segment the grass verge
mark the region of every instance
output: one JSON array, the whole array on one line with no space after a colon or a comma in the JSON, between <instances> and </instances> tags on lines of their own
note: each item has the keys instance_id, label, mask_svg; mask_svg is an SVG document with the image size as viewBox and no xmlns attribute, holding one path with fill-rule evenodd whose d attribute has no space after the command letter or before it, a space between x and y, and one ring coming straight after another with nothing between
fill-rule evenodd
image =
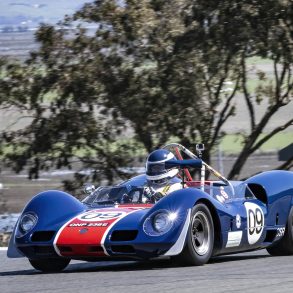
<instances>
[{"instance_id":1,"label":"grass verge","mask_svg":"<svg viewBox=\"0 0 293 293\"><path fill-rule=\"evenodd\" d=\"M267 153L276 152L287 146L293 142L293 132L282 132L277 134L265 143L258 151L258 152L263 153ZM226 154L236 154L240 152L242 148L243 140L243 136L239 134L228 134L222 139L221 143L221 147L222 151ZM264 137L266 135L264 134L260 135L260 139Z\"/></svg>"}]
</instances>

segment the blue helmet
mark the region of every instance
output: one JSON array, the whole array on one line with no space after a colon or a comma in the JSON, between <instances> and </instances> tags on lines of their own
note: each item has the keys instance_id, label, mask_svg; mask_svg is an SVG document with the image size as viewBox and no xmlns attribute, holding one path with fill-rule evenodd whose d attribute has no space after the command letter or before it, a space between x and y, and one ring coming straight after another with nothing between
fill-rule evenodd
<instances>
[{"instance_id":1,"label":"blue helmet","mask_svg":"<svg viewBox=\"0 0 293 293\"><path fill-rule=\"evenodd\" d=\"M146 163L146 176L148 180L160 183L162 183L165 181L174 177L179 173L178 169L170 168L172 169L166 169L165 164L166 161L172 160L176 160L174 154L167 150L163 149L159 149L152 152L148 157Z\"/></svg>"}]
</instances>

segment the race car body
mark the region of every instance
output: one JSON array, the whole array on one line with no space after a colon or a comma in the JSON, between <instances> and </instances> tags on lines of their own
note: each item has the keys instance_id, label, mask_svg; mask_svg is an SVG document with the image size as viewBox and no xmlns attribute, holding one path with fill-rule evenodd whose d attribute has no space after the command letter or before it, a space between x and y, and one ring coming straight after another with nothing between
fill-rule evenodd
<instances>
[{"instance_id":1,"label":"race car body","mask_svg":"<svg viewBox=\"0 0 293 293\"><path fill-rule=\"evenodd\" d=\"M108 260L129 260L134 259L143 260L161 257L171 257L177 261L193 265L203 265L213 256L265 248L273 255L293 253L293 208L293 171L271 171L262 173L243 181L229 181L181 145L171 144L188 155L190 159L169 162L175 168L180 168L185 174L188 168L194 168L200 170L204 167L218 176L220 180L215 181L199 180L190 180L189 173L186 180L183 172L181 178L182 188L169 194L153 202L146 193L147 179L145 175L140 175L112 187L100 187L96 189L81 202L69 194L59 191L45 191L35 196L24 209L15 227L8 250L8 257L27 257L35 268L44 271L56 271L64 269L71 259L91 261Z\"/></svg>"}]
</instances>

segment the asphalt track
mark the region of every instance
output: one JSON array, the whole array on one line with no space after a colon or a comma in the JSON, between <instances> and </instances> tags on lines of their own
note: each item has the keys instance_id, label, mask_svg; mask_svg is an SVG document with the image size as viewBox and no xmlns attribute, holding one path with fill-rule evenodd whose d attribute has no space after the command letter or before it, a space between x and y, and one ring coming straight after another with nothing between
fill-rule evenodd
<instances>
[{"instance_id":1,"label":"asphalt track","mask_svg":"<svg viewBox=\"0 0 293 293\"><path fill-rule=\"evenodd\" d=\"M260 251L218 257L211 260L209 264L201 267L177 267L169 261L164 260L149 262L108 262L98 263L72 262L64 272L55 274L42 274L31 268L26 259L7 259L5 251L0 251L0 293L23 292L68 292L72 293L77 292L108 292L129 293L152 292L156 293L163 292L246 292L293 292L293 257L270 257L264 249Z\"/></svg>"}]
</instances>

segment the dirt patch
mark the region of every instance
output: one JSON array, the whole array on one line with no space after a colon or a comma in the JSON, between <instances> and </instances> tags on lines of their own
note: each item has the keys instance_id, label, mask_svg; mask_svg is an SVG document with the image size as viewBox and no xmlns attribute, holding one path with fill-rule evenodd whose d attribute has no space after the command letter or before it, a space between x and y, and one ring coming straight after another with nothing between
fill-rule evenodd
<instances>
[{"instance_id":1,"label":"dirt patch","mask_svg":"<svg viewBox=\"0 0 293 293\"><path fill-rule=\"evenodd\" d=\"M9 243L10 239L11 233L0 233L0 247L7 247Z\"/></svg>"},{"instance_id":2,"label":"dirt patch","mask_svg":"<svg viewBox=\"0 0 293 293\"><path fill-rule=\"evenodd\" d=\"M0 175L0 181L3 185L3 188L0 192L0 214L9 213L17 213L21 212L24 208L26 204L32 197L41 192L47 190L62 190L62 180L67 179L72 179L72 174L62 175L56 175L52 172L42 174L40 180L28 180L26 173L18 174L17 175L10 171L4 170Z\"/></svg>"}]
</instances>

